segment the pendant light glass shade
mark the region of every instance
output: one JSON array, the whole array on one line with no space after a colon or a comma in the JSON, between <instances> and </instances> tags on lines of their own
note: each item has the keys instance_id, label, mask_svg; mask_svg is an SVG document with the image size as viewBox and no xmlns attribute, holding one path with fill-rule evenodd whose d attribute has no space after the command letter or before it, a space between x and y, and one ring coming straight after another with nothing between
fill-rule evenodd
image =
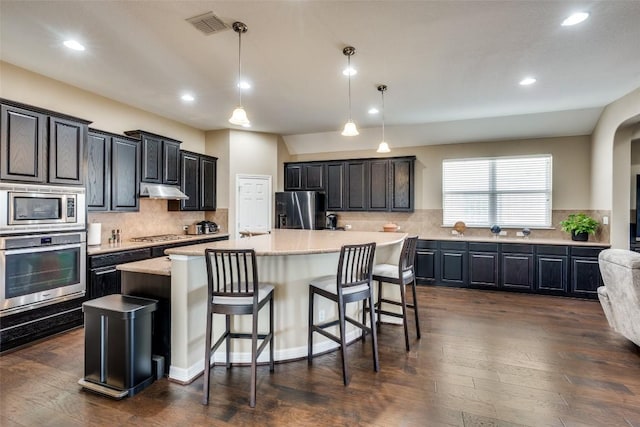
<instances>
[{"instance_id":1,"label":"pendant light glass shade","mask_svg":"<svg viewBox=\"0 0 640 427\"><path fill-rule=\"evenodd\" d=\"M242 106L238 106L233 112L231 118L230 116L229 122L235 125L243 126L246 127L250 125L250 122L247 117L246 112Z\"/></svg>"},{"instance_id":2,"label":"pendant light glass shade","mask_svg":"<svg viewBox=\"0 0 640 427\"><path fill-rule=\"evenodd\" d=\"M342 136L355 136L359 135L357 128L351 117L351 74L353 73L348 73L348 88L349 110L349 119L347 123L346 123L342 132ZM350 60L351 56L355 53L355 48L351 46L348 46L343 49L343 53L348 59L348 64L347 69L351 70Z\"/></svg>"},{"instance_id":3,"label":"pendant light glass shade","mask_svg":"<svg viewBox=\"0 0 640 427\"><path fill-rule=\"evenodd\" d=\"M387 143L383 141L379 144L377 151L379 153L388 153L391 151Z\"/></svg>"},{"instance_id":4,"label":"pendant light glass shade","mask_svg":"<svg viewBox=\"0 0 640 427\"><path fill-rule=\"evenodd\" d=\"M345 124L342 134L344 136L355 136L359 135L359 133L355 124L355 123L350 120Z\"/></svg>"},{"instance_id":5,"label":"pendant light glass shade","mask_svg":"<svg viewBox=\"0 0 640 427\"><path fill-rule=\"evenodd\" d=\"M391 151L388 144L385 141L385 116L384 93L387 89L387 85L380 85L376 88L380 91L382 99L382 141L379 145L377 151L379 153L388 153Z\"/></svg>"},{"instance_id":6,"label":"pendant light glass shade","mask_svg":"<svg viewBox=\"0 0 640 427\"><path fill-rule=\"evenodd\" d=\"M237 84L239 100L238 106L234 110L228 121L232 124L250 128L250 122L247 116L246 112L242 106L242 88L240 84ZM238 33L239 41L238 70L238 83L241 82L241 38L242 34L247 32L248 28L243 22L234 22L232 26L233 30Z\"/></svg>"}]
</instances>

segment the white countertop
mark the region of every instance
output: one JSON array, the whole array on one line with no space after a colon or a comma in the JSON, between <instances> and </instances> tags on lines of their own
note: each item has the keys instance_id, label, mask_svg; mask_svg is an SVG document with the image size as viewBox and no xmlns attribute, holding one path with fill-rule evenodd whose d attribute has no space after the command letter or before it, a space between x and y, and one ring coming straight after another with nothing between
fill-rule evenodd
<instances>
[{"instance_id":1,"label":"white countertop","mask_svg":"<svg viewBox=\"0 0 640 427\"><path fill-rule=\"evenodd\" d=\"M108 253L157 246L186 242L192 242L196 243L200 240L218 237L227 237L230 235L226 233L215 233L211 234L189 235L180 235L178 239L153 242L137 242L127 241L116 244L107 244L87 246L87 255L92 255Z\"/></svg>"},{"instance_id":2,"label":"white countertop","mask_svg":"<svg viewBox=\"0 0 640 427\"><path fill-rule=\"evenodd\" d=\"M234 249L254 249L259 256L294 255L339 252L342 245L374 242L379 246L385 246L395 244L402 241L407 235L407 233L343 231L321 230L291 230L275 229L269 234L262 235L232 240L205 243L194 245L167 249L166 254L173 255L203 256L205 248Z\"/></svg>"}]
</instances>

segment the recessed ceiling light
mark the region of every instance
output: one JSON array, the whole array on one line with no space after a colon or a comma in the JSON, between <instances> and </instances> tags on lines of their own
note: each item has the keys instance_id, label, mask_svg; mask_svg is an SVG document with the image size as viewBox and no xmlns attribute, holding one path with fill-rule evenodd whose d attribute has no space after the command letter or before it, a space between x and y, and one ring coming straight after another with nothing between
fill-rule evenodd
<instances>
[{"instance_id":1,"label":"recessed ceiling light","mask_svg":"<svg viewBox=\"0 0 640 427\"><path fill-rule=\"evenodd\" d=\"M357 74L357 70L356 69L352 67L348 67L343 70L343 75L348 76L352 76Z\"/></svg>"},{"instance_id":2,"label":"recessed ceiling light","mask_svg":"<svg viewBox=\"0 0 640 427\"><path fill-rule=\"evenodd\" d=\"M241 89L249 89L251 88L251 84L246 81L242 81L237 84L237 86Z\"/></svg>"},{"instance_id":3,"label":"recessed ceiling light","mask_svg":"<svg viewBox=\"0 0 640 427\"><path fill-rule=\"evenodd\" d=\"M66 40L65 42L64 40L64 45L69 48L75 50L80 51L84 51L85 49L85 47L81 44L75 40Z\"/></svg>"},{"instance_id":4,"label":"recessed ceiling light","mask_svg":"<svg viewBox=\"0 0 640 427\"><path fill-rule=\"evenodd\" d=\"M537 80L535 78L531 77L526 77L519 82L520 85L526 86L534 84Z\"/></svg>"},{"instance_id":5,"label":"recessed ceiling light","mask_svg":"<svg viewBox=\"0 0 640 427\"><path fill-rule=\"evenodd\" d=\"M572 26L580 23L584 21L589 17L589 13L583 12L579 12L571 15L564 20L561 25L564 26Z\"/></svg>"},{"instance_id":6,"label":"recessed ceiling light","mask_svg":"<svg viewBox=\"0 0 640 427\"><path fill-rule=\"evenodd\" d=\"M192 95L188 93L184 94L181 97L182 100L187 102L191 102L195 100L195 97Z\"/></svg>"},{"instance_id":7,"label":"recessed ceiling light","mask_svg":"<svg viewBox=\"0 0 640 427\"><path fill-rule=\"evenodd\" d=\"M379 112L379 110L377 108L373 107L368 110L368 113L373 115L374 114L378 114Z\"/></svg>"}]
</instances>

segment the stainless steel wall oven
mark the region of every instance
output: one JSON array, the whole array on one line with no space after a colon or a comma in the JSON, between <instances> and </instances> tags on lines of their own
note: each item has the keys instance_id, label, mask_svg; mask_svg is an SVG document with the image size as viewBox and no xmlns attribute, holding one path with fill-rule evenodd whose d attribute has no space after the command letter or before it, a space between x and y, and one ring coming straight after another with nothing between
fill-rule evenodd
<instances>
[{"instance_id":1,"label":"stainless steel wall oven","mask_svg":"<svg viewBox=\"0 0 640 427\"><path fill-rule=\"evenodd\" d=\"M0 317L45 305L84 296L86 291L86 232L75 232L44 234L24 236L8 236L0 237Z\"/></svg>"}]
</instances>

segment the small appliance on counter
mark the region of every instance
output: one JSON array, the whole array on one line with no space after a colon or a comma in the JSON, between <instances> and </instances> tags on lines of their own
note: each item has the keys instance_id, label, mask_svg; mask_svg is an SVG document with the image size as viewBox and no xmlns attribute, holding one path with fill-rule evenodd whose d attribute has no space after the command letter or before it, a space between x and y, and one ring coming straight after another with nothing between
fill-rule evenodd
<instances>
[{"instance_id":1,"label":"small appliance on counter","mask_svg":"<svg viewBox=\"0 0 640 427\"><path fill-rule=\"evenodd\" d=\"M188 226L187 230L187 234L190 235L198 235L203 234L202 230L202 226L198 223L199 224L192 224Z\"/></svg>"},{"instance_id":2,"label":"small appliance on counter","mask_svg":"<svg viewBox=\"0 0 640 427\"><path fill-rule=\"evenodd\" d=\"M332 213L327 215L326 228L330 230L335 230L337 229L338 219L338 215Z\"/></svg>"},{"instance_id":3,"label":"small appliance on counter","mask_svg":"<svg viewBox=\"0 0 640 427\"><path fill-rule=\"evenodd\" d=\"M219 226L214 222L205 220L198 223L198 225L200 225L202 230L202 234L210 234L217 233L219 230Z\"/></svg>"}]
</instances>

